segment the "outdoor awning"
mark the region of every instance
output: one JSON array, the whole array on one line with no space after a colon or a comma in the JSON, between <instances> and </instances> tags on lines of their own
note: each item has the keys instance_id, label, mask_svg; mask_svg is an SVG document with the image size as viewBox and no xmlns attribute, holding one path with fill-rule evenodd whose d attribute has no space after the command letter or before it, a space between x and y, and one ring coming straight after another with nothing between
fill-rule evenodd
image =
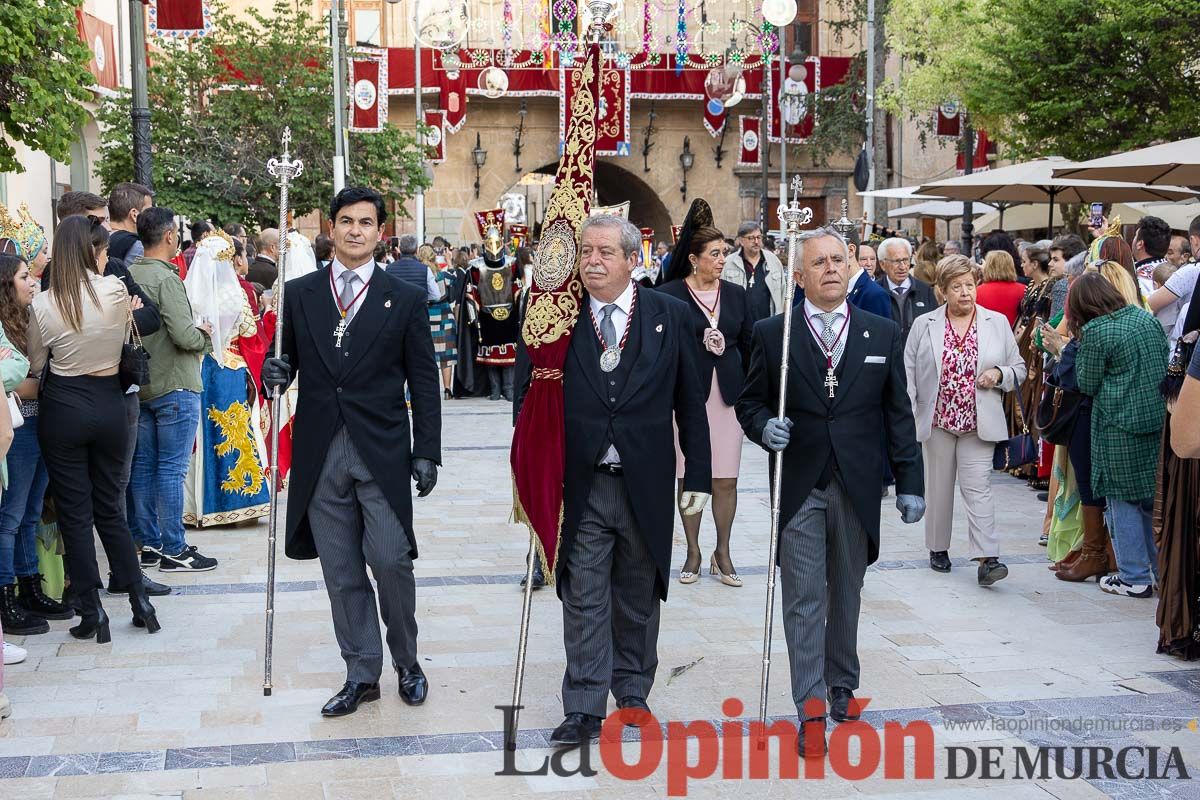
<instances>
[{"instance_id":1,"label":"outdoor awning","mask_svg":"<svg viewBox=\"0 0 1200 800\"><path fill-rule=\"evenodd\" d=\"M1054 178L1120 181L1125 181L1153 185L1167 184L1189 186L1200 186L1200 137L1197 137L1112 155L1055 169Z\"/></svg>"}]
</instances>

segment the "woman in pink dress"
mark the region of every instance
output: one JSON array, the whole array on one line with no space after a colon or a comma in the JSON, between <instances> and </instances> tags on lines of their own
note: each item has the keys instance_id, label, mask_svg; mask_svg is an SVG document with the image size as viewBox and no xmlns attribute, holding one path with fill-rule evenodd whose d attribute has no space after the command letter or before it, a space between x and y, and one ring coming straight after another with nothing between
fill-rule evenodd
<instances>
[{"instance_id":1,"label":"woman in pink dress","mask_svg":"<svg viewBox=\"0 0 1200 800\"><path fill-rule=\"evenodd\" d=\"M720 280L725 259L724 235L709 221L684 232L672 256L672 274L659 290L685 301L693 312L696 361L701 384L707 393L706 406L712 453L712 512L717 534L716 546L709 563L710 574L718 577L726 585L737 587L743 585L731 560L730 537L737 504L737 486L743 435L733 407L742 390L748 365L753 323L743 287ZM687 540L687 554L678 579L685 584L697 582L703 564L699 541L701 514L681 516ZM683 461L676 437L677 475L682 488Z\"/></svg>"}]
</instances>

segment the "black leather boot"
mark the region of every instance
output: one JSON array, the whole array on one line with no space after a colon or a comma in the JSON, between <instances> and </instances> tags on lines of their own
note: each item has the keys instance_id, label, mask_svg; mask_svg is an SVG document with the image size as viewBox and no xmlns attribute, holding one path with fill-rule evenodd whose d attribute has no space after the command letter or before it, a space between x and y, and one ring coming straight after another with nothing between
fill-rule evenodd
<instances>
[{"instance_id":1,"label":"black leather boot","mask_svg":"<svg viewBox=\"0 0 1200 800\"><path fill-rule=\"evenodd\" d=\"M54 600L45 594L42 588L42 577L39 573L30 576L18 577L18 585L19 589L18 602L25 611L34 616L52 620L70 620L74 615L73 611L63 604Z\"/></svg>"},{"instance_id":2,"label":"black leather boot","mask_svg":"<svg viewBox=\"0 0 1200 800\"><path fill-rule=\"evenodd\" d=\"M80 624L69 629L69 634L78 639L88 639L95 637L97 644L109 643L111 639L109 619L101 604L98 589L93 589L76 595L73 600L76 610L80 617Z\"/></svg>"},{"instance_id":3,"label":"black leather boot","mask_svg":"<svg viewBox=\"0 0 1200 800\"><path fill-rule=\"evenodd\" d=\"M0 588L0 625L6 633L13 635L26 635L43 634L49 631L49 624L43 619L29 615L21 606L17 600L15 583Z\"/></svg>"},{"instance_id":4,"label":"black leather boot","mask_svg":"<svg viewBox=\"0 0 1200 800\"><path fill-rule=\"evenodd\" d=\"M129 601L133 616L133 625L140 628L145 627L148 633L152 634L157 632L162 628L156 617L156 611L153 605L149 601L145 584L140 580L129 589Z\"/></svg>"}]
</instances>

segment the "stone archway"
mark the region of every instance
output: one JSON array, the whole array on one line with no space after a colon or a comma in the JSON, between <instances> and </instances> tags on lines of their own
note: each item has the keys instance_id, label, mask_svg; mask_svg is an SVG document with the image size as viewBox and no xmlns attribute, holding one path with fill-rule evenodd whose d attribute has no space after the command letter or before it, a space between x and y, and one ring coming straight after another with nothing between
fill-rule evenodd
<instances>
[{"instance_id":1,"label":"stone archway","mask_svg":"<svg viewBox=\"0 0 1200 800\"><path fill-rule=\"evenodd\" d=\"M597 203L602 206L615 205L626 201L630 203L629 219L635 226L653 228L656 241L670 242L671 216L659 195L637 175L609 161L600 160L595 163L594 186ZM559 164L555 162L532 171L539 174L554 175Z\"/></svg>"}]
</instances>

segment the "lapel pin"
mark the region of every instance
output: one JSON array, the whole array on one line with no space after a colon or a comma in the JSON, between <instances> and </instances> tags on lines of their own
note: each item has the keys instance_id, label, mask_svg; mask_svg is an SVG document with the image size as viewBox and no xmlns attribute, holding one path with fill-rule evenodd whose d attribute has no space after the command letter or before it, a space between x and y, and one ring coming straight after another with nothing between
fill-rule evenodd
<instances>
[{"instance_id":1,"label":"lapel pin","mask_svg":"<svg viewBox=\"0 0 1200 800\"><path fill-rule=\"evenodd\" d=\"M863 335L865 339L866 338L869 338L869 331L864 331Z\"/></svg>"},{"instance_id":2,"label":"lapel pin","mask_svg":"<svg viewBox=\"0 0 1200 800\"><path fill-rule=\"evenodd\" d=\"M386 300L384 304L384 308L390 308L391 306L391 300L389 299L387 300Z\"/></svg>"},{"instance_id":3,"label":"lapel pin","mask_svg":"<svg viewBox=\"0 0 1200 800\"><path fill-rule=\"evenodd\" d=\"M659 323L656 327L656 332L661 333L663 329L663 325Z\"/></svg>"}]
</instances>

